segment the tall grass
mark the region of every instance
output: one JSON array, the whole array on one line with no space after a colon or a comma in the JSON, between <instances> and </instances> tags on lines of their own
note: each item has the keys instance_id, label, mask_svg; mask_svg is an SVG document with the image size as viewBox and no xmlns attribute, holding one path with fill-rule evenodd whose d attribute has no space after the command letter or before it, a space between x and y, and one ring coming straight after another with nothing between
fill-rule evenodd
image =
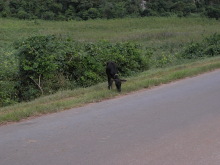
<instances>
[{"instance_id":1,"label":"tall grass","mask_svg":"<svg viewBox=\"0 0 220 165\"><path fill-rule=\"evenodd\" d=\"M76 40L85 41L95 41L105 39L103 40L118 41L136 41L142 43L147 46L156 44L158 45L162 45L168 42L187 42L191 40L198 40L205 36L209 35L215 32L220 32L220 22L216 20L212 19L200 18L188 18L166 17L145 17L141 18L132 18L109 20L102 20L76 21L71 21L67 22L59 21L28 20L24 20L0 19L0 31L1 35L0 42L0 47L12 43L16 40L26 38L30 36L37 35L46 35L51 34L64 35L68 35Z\"/></svg>"}]
</instances>

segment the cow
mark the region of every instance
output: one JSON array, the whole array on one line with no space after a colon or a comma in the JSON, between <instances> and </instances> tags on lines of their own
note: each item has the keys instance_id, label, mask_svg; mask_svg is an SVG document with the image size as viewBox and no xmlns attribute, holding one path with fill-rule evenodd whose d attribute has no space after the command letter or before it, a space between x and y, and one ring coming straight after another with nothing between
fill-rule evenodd
<instances>
[{"instance_id":1,"label":"cow","mask_svg":"<svg viewBox=\"0 0 220 165\"><path fill-rule=\"evenodd\" d=\"M118 75L118 71L117 66L114 62L107 62L106 68L106 72L108 79L108 88L109 90L112 89L112 84L114 80L115 82L116 87L119 93L120 91L121 93L121 83L127 81L125 80L121 80Z\"/></svg>"}]
</instances>

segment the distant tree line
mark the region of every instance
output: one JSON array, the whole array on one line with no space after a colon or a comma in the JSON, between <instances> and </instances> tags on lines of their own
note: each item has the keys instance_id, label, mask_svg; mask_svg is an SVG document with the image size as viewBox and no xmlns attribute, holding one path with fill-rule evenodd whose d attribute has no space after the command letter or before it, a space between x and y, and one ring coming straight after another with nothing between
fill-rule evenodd
<instances>
[{"instance_id":1,"label":"distant tree line","mask_svg":"<svg viewBox=\"0 0 220 165\"><path fill-rule=\"evenodd\" d=\"M181 17L190 15L191 14L199 14L207 16L207 17L219 19L220 17L220 0L0 0L0 17L15 17L21 19L33 19L56 20L74 20L103 19L121 18L126 17L149 16L167 16L176 15Z\"/></svg>"}]
</instances>

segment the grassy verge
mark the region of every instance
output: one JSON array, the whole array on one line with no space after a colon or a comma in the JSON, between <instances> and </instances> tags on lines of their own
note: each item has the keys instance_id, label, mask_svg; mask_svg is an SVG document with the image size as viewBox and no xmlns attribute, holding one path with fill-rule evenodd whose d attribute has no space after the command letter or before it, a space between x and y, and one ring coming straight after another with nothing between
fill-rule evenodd
<instances>
[{"instance_id":1,"label":"grassy verge","mask_svg":"<svg viewBox=\"0 0 220 165\"><path fill-rule=\"evenodd\" d=\"M139 74L134 77L130 77L126 80L128 80L123 86L122 92L120 94L115 90L109 91L106 87L106 83L101 83L97 85L87 88L82 88L71 91L61 91L53 95L42 97L33 101L26 103L17 104L13 106L3 107L5 108L0 108L0 126L9 122L14 122L18 121L32 117L40 116L44 114L54 113L76 107L82 106L89 103L93 103L123 95L136 91L171 82L177 80L207 72L220 68L220 57L216 57L214 58L204 59L199 61L167 68L159 69L153 69Z\"/></svg>"}]
</instances>

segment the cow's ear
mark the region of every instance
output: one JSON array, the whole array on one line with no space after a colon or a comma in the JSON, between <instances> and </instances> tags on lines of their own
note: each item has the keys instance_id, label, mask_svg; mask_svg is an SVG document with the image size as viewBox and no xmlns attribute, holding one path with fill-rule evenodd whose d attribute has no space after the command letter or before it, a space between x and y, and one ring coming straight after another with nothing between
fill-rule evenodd
<instances>
[{"instance_id":1,"label":"cow's ear","mask_svg":"<svg viewBox=\"0 0 220 165\"><path fill-rule=\"evenodd\" d=\"M121 80L121 82L126 82L128 80Z\"/></svg>"}]
</instances>

